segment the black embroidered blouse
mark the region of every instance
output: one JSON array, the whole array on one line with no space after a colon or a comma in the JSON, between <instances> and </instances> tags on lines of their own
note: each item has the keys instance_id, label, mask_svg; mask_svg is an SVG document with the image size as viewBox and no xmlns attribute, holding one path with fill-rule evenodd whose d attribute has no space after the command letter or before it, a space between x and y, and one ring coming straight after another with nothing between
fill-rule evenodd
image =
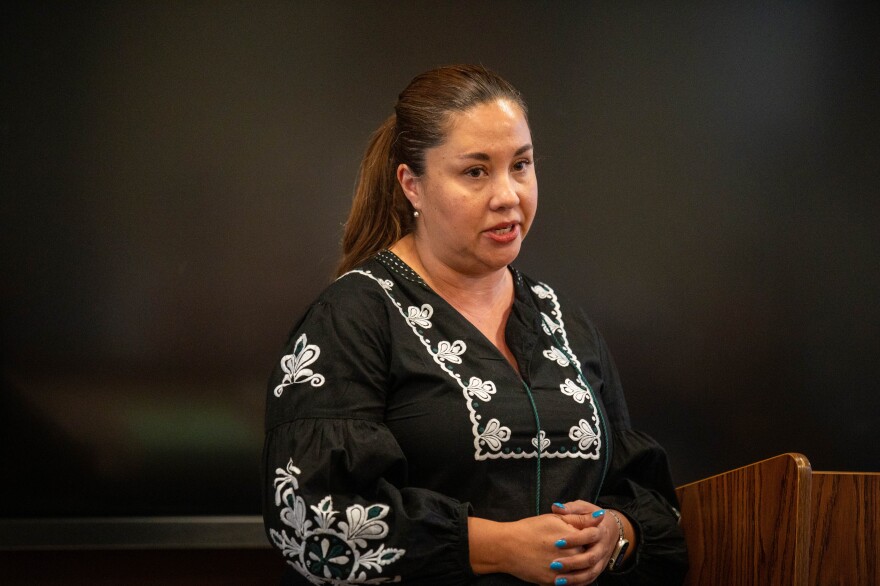
<instances>
[{"instance_id":1,"label":"black embroidered blouse","mask_svg":"<svg viewBox=\"0 0 880 586\"><path fill-rule=\"evenodd\" d=\"M638 549L625 571L601 576L599 584L680 584L687 565L684 541L677 523L676 499L664 451L648 436L632 429L616 369L597 329L574 305L563 303L551 287L532 280L511 267L516 296L504 334L519 367L518 373L495 346L394 254L384 250L328 287L295 327L269 385L264 456L265 487L264 514L268 536L290 564L286 581L292 584L384 583L398 580L416 584L523 584L509 575L475 576L469 565L467 515L507 522L550 511L551 502L581 499L624 512L638 531Z\"/></svg>"}]
</instances>

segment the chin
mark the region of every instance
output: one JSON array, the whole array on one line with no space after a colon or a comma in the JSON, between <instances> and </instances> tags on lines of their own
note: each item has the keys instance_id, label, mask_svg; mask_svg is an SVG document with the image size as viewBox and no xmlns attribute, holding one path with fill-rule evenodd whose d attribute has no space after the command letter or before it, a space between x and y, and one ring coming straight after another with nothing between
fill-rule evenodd
<instances>
[{"instance_id":1,"label":"chin","mask_svg":"<svg viewBox=\"0 0 880 586\"><path fill-rule=\"evenodd\" d=\"M486 265L496 270L503 269L515 261L519 254L520 250L520 246L516 246L514 251L512 246L510 250L500 251L498 253L484 259Z\"/></svg>"}]
</instances>

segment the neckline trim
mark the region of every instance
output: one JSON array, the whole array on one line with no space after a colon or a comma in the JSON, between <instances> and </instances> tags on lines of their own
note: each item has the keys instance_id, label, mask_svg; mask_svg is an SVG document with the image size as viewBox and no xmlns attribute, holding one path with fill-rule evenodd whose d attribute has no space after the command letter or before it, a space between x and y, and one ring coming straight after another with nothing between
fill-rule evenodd
<instances>
[{"instance_id":1,"label":"neckline trim","mask_svg":"<svg viewBox=\"0 0 880 586\"><path fill-rule=\"evenodd\" d=\"M386 248L379 251L375 254L374 258L389 269L410 281L418 284L429 290L434 291L423 279L419 274L412 269L409 265L393 252ZM507 269L511 272L514 281L515 287L524 287L524 282L522 274L517 268L512 265L507 265Z\"/></svg>"}]
</instances>

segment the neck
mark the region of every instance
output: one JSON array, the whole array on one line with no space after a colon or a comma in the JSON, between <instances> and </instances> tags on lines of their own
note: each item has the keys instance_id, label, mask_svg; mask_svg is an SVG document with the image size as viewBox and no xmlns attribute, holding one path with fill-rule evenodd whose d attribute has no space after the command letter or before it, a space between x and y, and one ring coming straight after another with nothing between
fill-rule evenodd
<instances>
[{"instance_id":1,"label":"neck","mask_svg":"<svg viewBox=\"0 0 880 586\"><path fill-rule=\"evenodd\" d=\"M507 345L505 337L505 328L513 304L514 294L513 279L507 267L478 274L465 273L443 262L437 258L420 252L418 241L413 235L408 235L393 245L390 249L419 274L432 289L469 321L489 340L494 344L518 373L518 367L516 359Z\"/></svg>"},{"instance_id":2,"label":"neck","mask_svg":"<svg viewBox=\"0 0 880 586\"><path fill-rule=\"evenodd\" d=\"M487 303L494 304L500 300L511 301L512 283L510 272L506 267L500 269L483 272L466 273L449 265L438 258L430 254L413 234L409 234L393 245L390 249L414 269L433 290L455 306L469 306L473 305L485 307Z\"/></svg>"}]
</instances>

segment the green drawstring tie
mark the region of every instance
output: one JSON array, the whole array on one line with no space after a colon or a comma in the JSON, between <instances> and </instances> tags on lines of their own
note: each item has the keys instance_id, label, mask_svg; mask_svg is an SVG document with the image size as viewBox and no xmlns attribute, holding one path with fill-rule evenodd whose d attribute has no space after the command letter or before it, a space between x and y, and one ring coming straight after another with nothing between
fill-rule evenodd
<instances>
[{"instance_id":1,"label":"green drawstring tie","mask_svg":"<svg viewBox=\"0 0 880 586\"><path fill-rule=\"evenodd\" d=\"M523 380L522 383L530 402L535 420L537 430L536 435L537 453L536 476L536 500L535 504L536 515L540 515L541 489L541 452L543 451L541 433L541 426L537 409L532 393L528 385Z\"/></svg>"}]
</instances>

